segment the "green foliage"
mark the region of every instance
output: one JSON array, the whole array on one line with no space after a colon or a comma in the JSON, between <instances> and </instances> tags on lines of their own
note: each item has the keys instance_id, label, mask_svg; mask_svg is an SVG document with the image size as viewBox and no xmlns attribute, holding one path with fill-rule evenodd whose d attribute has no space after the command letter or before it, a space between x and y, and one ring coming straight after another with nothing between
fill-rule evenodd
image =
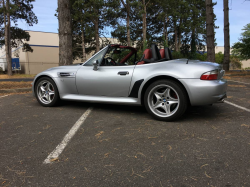
<instances>
[{"instance_id":1,"label":"green foliage","mask_svg":"<svg viewBox=\"0 0 250 187\"><path fill-rule=\"evenodd\" d=\"M33 5L32 3L36 0L10 0L10 10L9 10L11 22L15 23L13 24L15 25L10 28L11 38L11 46L12 48L16 48L20 46L23 46L23 50L32 52L33 50L32 49L26 41L29 41L30 37L30 35L22 29L18 28L18 20L22 20L23 21L30 26L33 26L33 24L37 24L38 20L34 12L33 11ZM0 9L0 47L4 46L5 44L5 36L4 31L5 33L4 23L3 18L4 20L4 13L6 14L7 12L6 7L1 6Z\"/></svg>"},{"instance_id":2,"label":"green foliage","mask_svg":"<svg viewBox=\"0 0 250 187\"><path fill-rule=\"evenodd\" d=\"M230 65L231 69L241 69L242 65L242 64L240 60L237 56L231 55L230 58ZM215 54L215 62L221 64L223 64L224 58L224 54L221 53L223 52L220 52ZM196 56L195 60L206 61L207 59L207 53L201 54L197 53ZM187 56L184 56L184 57L179 54L181 53L175 52L172 53L175 59L182 58L187 58Z\"/></svg>"},{"instance_id":3,"label":"green foliage","mask_svg":"<svg viewBox=\"0 0 250 187\"><path fill-rule=\"evenodd\" d=\"M143 51L147 49L148 48L149 48L147 39L143 44Z\"/></svg>"},{"instance_id":4,"label":"green foliage","mask_svg":"<svg viewBox=\"0 0 250 187\"><path fill-rule=\"evenodd\" d=\"M231 55L230 58L230 63L231 69L241 69L242 68L242 64L239 58L236 56Z\"/></svg>"},{"instance_id":5,"label":"green foliage","mask_svg":"<svg viewBox=\"0 0 250 187\"><path fill-rule=\"evenodd\" d=\"M0 66L0 74L3 74L4 73L2 68Z\"/></svg>"},{"instance_id":6,"label":"green foliage","mask_svg":"<svg viewBox=\"0 0 250 187\"><path fill-rule=\"evenodd\" d=\"M250 59L250 24L247 24L242 30L244 31L241 35L240 41L236 43L232 46L232 54L236 56L240 59L243 60L243 59L245 60Z\"/></svg>"},{"instance_id":7,"label":"green foliage","mask_svg":"<svg viewBox=\"0 0 250 187\"><path fill-rule=\"evenodd\" d=\"M138 50L137 52L136 61L140 61L143 56L143 52L145 51L141 50Z\"/></svg>"},{"instance_id":8,"label":"green foliage","mask_svg":"<svg viewBox=\"0 0 250 187\"><path fill-rule=\"evenodd\" d=\"M202 54L198 53L196 55L196 59L202 61L206 61L207 59L207 53Z\"/></svg>"},{"instance_id":9,"label":"green foliage","mask_svg":"<svg viewBox=\"0 0 250 187\"><path fill-rule=\"evenodd\" d=\"M173 50L176 44L175 37L177 35L178 44L181 52L181 56L177 52L176 57L180 56L195 59L200 57L197 51L204 51L206 43L206 7L205 0L170 0L166 1L158 0L145 0L145 4L147 5L147 28L146 43L143 42L142 14L144 14L143 5L141 0L113 0L71 0L72 7L73 27L73 34L75 39L73 42L74 50L74 57L82 58L82 41L81 36L83 32L87 44L86 47L86 52L89 52L94 49L96 45L95 36L94 21L98 18L99 28L99 33L101 37L105 36L107 32L104 28L108 27L112 27L111 33L112 37L118 39L119 43L123 45L127 45L127 14L129 8L129 21L130 35L132 46L136 46L138 50L137 58L141 58L143 52L146 48L150 47L152 43L156 43L163 47L168 47ZM108 44L107 40L103 40L103 47Z\"/></svg>"},{"instance_id":10,"label":"green foliage","mask_svg":"<svg viewBox=\"0 0 250 187\"><path fill-rule=\"evenodd\" d=\"M116 0L71 0L72 25L73 37L73 58L76 59L78 58L83 59L83 49L81 44L84 42L85 43L85 49L87 54L93 51L96 47L95 32L96 32L94 26L95 22L98 22L98 33L101 37L101 48L109 44L109 41L105 37L106 32L105 29L106 26L114 25L118 22L114 13L117 12L116 8L120 3ZM84 41L83 40L82 33L84 36Z\"/></svg>"},{"instance_id":11,"label":"green foliage","mask_svg":"<svg viewBox=\"0 0 250 187\"><path fill-rule=\"evenodd\" d=\"M220 53L216 53L215 56L215 62L221 64L223 64L224 58L224 54L221 53L223 52L218 52Z\"/></svg>"},{"instance_id":12,"label":"green foliage","mask_svg":"<svg viewBox=\"0 0 250 187\"><path fill-rule=\"evenodd\" d=\"M163 46L164 48L168 48L168 46L169 48L168 43L164 37L164 35L162 38L163 42Z\"/></svg>"},{"instance_id":13,"label":"green foliage","mask_svg":"<svg viewBox=\"0 0 250 187\"><path fill-rule=\"evenodd\" d=\"M178 59L185 58L185 57L181 52L173 51L172 53L173 59Z\"/></svg>"}]
</instances>

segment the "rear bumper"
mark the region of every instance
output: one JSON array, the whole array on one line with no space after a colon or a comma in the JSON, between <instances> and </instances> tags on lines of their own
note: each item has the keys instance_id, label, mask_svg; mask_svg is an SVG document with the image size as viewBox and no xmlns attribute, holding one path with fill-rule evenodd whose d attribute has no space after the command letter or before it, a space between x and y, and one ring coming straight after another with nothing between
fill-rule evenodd
<instances>
[{"instance_id":1,"label":"rear bumper","mask_svg":"<svg viewBox=\"0 0 250 187\"><path fill-rule=\"evenodd\" d=\"M227 81L223 79L219 80L210 81L206 81L198 79L179 79L179 80L185 87L188 93L190 100L191 105L194 106L203 105L207 105L212 104L218 102L226 97L227 85Z\"/></svg>"}]
</instances>

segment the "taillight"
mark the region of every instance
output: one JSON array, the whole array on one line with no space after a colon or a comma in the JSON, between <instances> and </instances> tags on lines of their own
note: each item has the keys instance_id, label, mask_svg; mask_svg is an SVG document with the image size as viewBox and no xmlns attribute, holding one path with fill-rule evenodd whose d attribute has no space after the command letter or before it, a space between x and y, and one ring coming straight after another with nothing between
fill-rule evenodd
<instances>
[{"instance_id":1,"label":"taillight","mask_svg":"<svg viewBox=\"0 0 250 187\"><path fill-rule=\"evenodd\" d=\"M214 70L212 71L207 72L203 74L202 74L200 79L203 80L217 80L218 78L218 70Z\"/></svg>"}]
</instances>

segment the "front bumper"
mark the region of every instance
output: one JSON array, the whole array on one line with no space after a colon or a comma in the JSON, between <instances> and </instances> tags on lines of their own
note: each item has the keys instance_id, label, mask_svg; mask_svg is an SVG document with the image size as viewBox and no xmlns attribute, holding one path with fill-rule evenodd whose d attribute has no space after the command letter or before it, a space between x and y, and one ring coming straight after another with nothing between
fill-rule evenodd
<instances>
[{"instance_id":1,"label":"front bumper","mask_svg":"<svg viewBox=\"0 0 250 187\"><path fill-rule=\"evenodd\" d=\"M226 97L227 85L227 81L223 79L220 80L208 81L197 79L179 79L179 80L185 87L188 93L190 100L191 106L207 105L215 103L221 100Z\"/></svg>"}]
</instances>

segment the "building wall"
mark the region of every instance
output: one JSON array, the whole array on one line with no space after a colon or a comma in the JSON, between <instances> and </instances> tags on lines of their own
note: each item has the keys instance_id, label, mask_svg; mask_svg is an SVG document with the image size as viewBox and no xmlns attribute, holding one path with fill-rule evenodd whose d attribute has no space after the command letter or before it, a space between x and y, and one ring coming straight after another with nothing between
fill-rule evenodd
<instances>
[{"instance_id":1,"label":"building wall","mask_svg":"<svg viewBox=\"0 0 250 187\"><path fill-rule=\"evenodd\" d=\"M243 61L242 62L242 68L250 68L250 60L246 60L248 61L245 60Z\"/></svg>"}]
</instances>

